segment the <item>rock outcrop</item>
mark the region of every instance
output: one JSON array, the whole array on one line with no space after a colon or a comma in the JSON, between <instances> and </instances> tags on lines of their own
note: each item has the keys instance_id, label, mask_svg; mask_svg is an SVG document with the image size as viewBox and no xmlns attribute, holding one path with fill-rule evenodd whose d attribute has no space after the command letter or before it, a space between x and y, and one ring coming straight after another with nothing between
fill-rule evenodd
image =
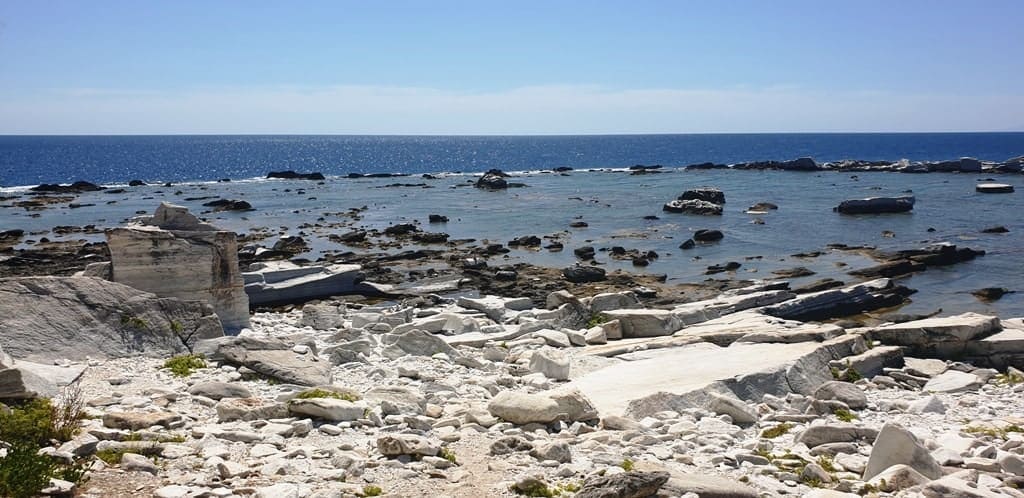
<instances>
[{"instance_id":1,"label":"rock outcrop","mask_svg":"<svg viewBox=\"0 0 1024 498\"><path fill-rule=\"evenodd\" d=\"M125 228L114 228L106 232L108 246L111 254L111 274L114 281L164 297L206 301L212 305L226 331L232 334L249 325L249 303L238 266L236 237L233 232L221 231L210 225L201 222L184 207L162 203L152 217L141 218L138 223Z\"/></svg>"},{"instance_id":2,"label":"rock outcrop","mask_svg":"<svg viewBox=\"0 0 1024 498\"><path fill-rule=\"evenodd\" d=\"M188 352L198 340L223 335L220 322L209 305L201 302L164 298L122 284L89 277L26 277L0 279L0 342L6 353L17 359L43 362L66 358L80 360L86 358L114 358L138 355L165 357Z\"/></svg>"}]
</instances>

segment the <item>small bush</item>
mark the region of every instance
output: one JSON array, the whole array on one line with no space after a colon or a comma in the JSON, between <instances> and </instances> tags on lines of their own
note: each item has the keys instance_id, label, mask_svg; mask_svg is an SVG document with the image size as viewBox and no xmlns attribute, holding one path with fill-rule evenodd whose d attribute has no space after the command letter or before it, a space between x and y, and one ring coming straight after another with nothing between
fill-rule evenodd
<instances>
[{"instance_id":1,"label":"small bush","mask_svg":"<svg viewBox=\"0 0 1024 498\"><path fill-rule=\"evenodd\" d=\"M8 451L7 456L0 460L0 496L15 498L30 498L38 495L40 491L48 485L50 478L56 474L57 466L52 457L38 454L39 446L31 443L21 442L12 446Z\"/></svg>"},{"instance_id":2,"label":"small bush","mask_svg":"<svg viewBox=\"0 0 1024 498\"><path fill-rule=\"evenodd\" d=\"M523 488L514 486L510 489L517 494L528 497L541 498L554 498L558 493L550 488L542 482L537 482Z\"/></svg>"},{"instance_id":3,"label":"small bush","mask_svg":"<svg viewBox=\"0 0 1024 498\"><path fill-rule=\"evenodd\" d=\"M367 485L363 487L362 496L369 497L376 496L380 496L384 493L381 487L374 485Z\"/></svg>"},{"instance_id":4,"label":"small bush","mask_svg":"<svg viewBox=\"0 0 1024 498\"><path fill-rule=\"evenodd\" d=\"M296 395L294 399L330 398L344 400L352 402L358 401L361 398L357 395L352 393L340 392L342 393L315 388L303 391Z\"/></svg>"},{"instance_id":5,"label":"small bush","mask_svg":"<svg viewBox=\"0 0 1024 498\"><path fill-rule=\"evenodd\" d=\"M48 445L51 439L56 439L56 432L53 426L54 415L56 410L50 400L45 398L38 398L24 402L21 406L13 407L10 412L0 411L0 438L10 444L17 445L22 443L33 444L38 448Z\"/></svg>"},{"instance_id":6,"label":"small bush","mask_svg":"<svg viewBox=\"0 0 1024 498\"><path fill-rule=\"evenodd\" d=\"M169 369L174 376L182 377L186 377L192 374L195 370L207 367L203 354L189 354L187 355L181 355L173 357L165 361L163 368Z\"/></svg>"},{"instance_id":7,"label":"small bush","mask_svg":"<svg viewBox=\"0 0 1024 498\"><path fill-rule=\"evenodd\" d=\"M182 323L175 320L170 321L170 327L172 331L173 332L177 334L181 334L184 330Z\"/></svg>"},{"instance_id":8,"label":"small bush","mask_svg":"<svg viewBox=\"0 0 1024 498\"><path fill-rule=\"evenodd\" d=\"M107 448L109 449L100 450L95 453L96 457L109 465L115 465L119 464L123 456L127 451L123 449L119 449Z\"/></svg>"},{"instance_id":9,"label":"small bush","mask_svg":"<svg viewBox=\"0 0 1024 498\"><path fill-rule=\"evenodd\" d=\"M458 464L457 460L456 455L451 449L446 447L442 447L438 455L439 456L447 460L453 464Z\"/></svg>"},{"instance_id":10,"label":"small bush","mask_svg":"<svg viewBox=\"0 0 1024 498\"><path fill-rule=\"evenodd\" d=\"M761 432L761 438L769 439L773 439L781 436L788 433L794 426L793 424L789 423L782 423L780 424L765 430Z\"/></svg>"},{"instance_id":11,"label":"small bush","mask_svg":"<svg viewBox=\"0 0 1024 498\"><path fill-rule=\"evenodd\" d=\"M7 456L0 460L0 496L18 498L35 496L49 484L50 478L58 478L77 484L84 482L89 461L80 460L69 464L60 462L47 455L40 455L39 450L55 441L60 442L70 440L79 431L83 417L81 392L76 384L65 389L60 404L55 406L49 399L39 398L26 401L19 406L14 406L8 411L0 411L0 439L9 445Z\"/></svg>"},{"instance_id":12,"label":"small bush","mask_svg":"<svg viewBox=\"0 0 1024 498\"><path fill-rule=\"evenodd\" d=\"M609 317L603 314L599 313L590 317L586 323L586 328L592 328L598 326L607 322Z\"/></svg>"},{"instance_id":13,"label":"small bush","mask_svg":"<svg viewBox=\"0 0 1024 498\"><path fill-rule=\"evenodd\" d=\"M620 467L624 470L628 472L633 470L635 466L635 464L632 460L627 458L628 459L624 459L620 464Z\"/></svg>"},{"instance_id":14,"label":"small bush","mask_svg":"<svg viewBox=\"0 0 1024 498\"><path fill-rule=\"evenodd\" d=\"M838 470L835 466L834 461L832 457L825 455L821 455L817 460L817 464L823 469L828 472L835 472Z\"/></svg>"},{"instance_id":15,"label":"small bush","mask_svg":"<svg viewBox=\"0 0 1024 498\"><path fill-rule=\"evenodd\" d=\"M859 419L857 415L847 409L839 408L834 411L834 415L840 420L844 422L851 422L854 420Z\"/></svg>"}]
</instances>

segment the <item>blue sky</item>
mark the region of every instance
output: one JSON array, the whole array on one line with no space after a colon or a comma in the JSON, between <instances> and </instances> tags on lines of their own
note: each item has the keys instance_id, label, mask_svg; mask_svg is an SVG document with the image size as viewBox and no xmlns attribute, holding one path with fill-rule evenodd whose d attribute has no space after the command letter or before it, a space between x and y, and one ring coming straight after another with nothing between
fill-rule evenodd
<instances>
[{"instance_id":1,"label":"blue sky","mask_svg":"<svg viewBox=\"0 0 1024 498\"><path fill-rule=\"evenodd\" d=\"M0 1L0 134L325 133L448 134L519 134L831 131L999 131L1024 129L1024 29L1024 2L1016 1L682 1L406 1L356 2L162 1Z\"/></svg>"}]
</instances>

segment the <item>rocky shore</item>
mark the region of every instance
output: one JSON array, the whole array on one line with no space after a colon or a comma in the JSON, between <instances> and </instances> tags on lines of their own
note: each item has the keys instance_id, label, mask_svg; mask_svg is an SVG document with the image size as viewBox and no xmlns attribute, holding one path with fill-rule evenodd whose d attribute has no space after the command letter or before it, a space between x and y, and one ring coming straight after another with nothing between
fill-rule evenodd
<instances>
[{"instance_id":1,"label":"rocky shore","mask_svg":"<svg viewBox=\"0 0 1024 498\"><path fill-rule=\"evenodd\" d=\"M666 255L624 246L572 246L577 263L560 269L502 260L510 250L559 251L566 248L558 238L518 233L507 241L457 241L434 229L450 220L432 213L427 224L398 222L378 231L354 226L366 210L337 213L344 221L302 227L310 233L336 237L353 250L307 259L311 238L300 235L235 234L205 222L178 205L162 204L152 214L115 228L67 227L71 231L102 233L106 241L37 241L31 249L19 245L31 235L17 229L0 232L6 255L0 265L0 370L0 420L17 420L32 400L51 399L57 407L80 406L78 430L40 443L39 454L84 472L55 474L42 492L50 496L269 497L411 496L744 497L943 496L1024 497L1024 319L972 313L897 313L914 293L904 276L937 271L985 256L985 251L951 244L923 244L896 251L838 244L794 256L810 261L826 252L871 260L845 270L846 280L799 281L815 272L798 266L760 278L736 273L748 260L709 264L705 281L673 282L656 273L608 272L597 260L622 260L642 268ZM698 218L720 216L726 193L703 187L666 200L666 217L693 207ZM0 471L19 454L10 424L0 424ZM699 244L720 244L727 233L701 228L679 246L684 252ZM819 169L828 165L799 161L732 166L737 169ZM851 209L913 209L913 200L869 200ZM519 186L494 170L475 182L487 191ZM71 196L91 189L82 184L45 187L48 194ZM274 178L318 182L316 173L274 172ZM977 299L997 299L1012 289L978 288ZM759 214L778 207L765 201L747 209Z\"/></svg>"},{"instance_id":2,"label":"rocky shore","mask_svg":"<svg viewBox=\"0 0 1024 498\"><path fill-rule=\"evenodd\" d=\"M629 291L578 297L564 291L552 293L540 309L527 299L426 297L377 304L361 299L320 301L283 313L256 313L240 335L189 341L188 350L205 358L193 369L175 374L166 360L176 351L153 345L140 352L107 348L81 356L79 346L3 335L6 349L81 375L77 382L86 406L82 433L49 451L72 458L98 455L80 496L366 496L379 490L387 496L859 496L1021 496L1024 375L1016 368L1024 364L1024 321L968 314L867 327L786 320L773 315L859 292L851 287L802 296L754 285L710 300L663 309L647 308ZM71 277L73 285L104 285L94 278ZM165 333L149 323L146 336ZM18 369L25 361L4 360Z\"/></svg>"}]
</instances>

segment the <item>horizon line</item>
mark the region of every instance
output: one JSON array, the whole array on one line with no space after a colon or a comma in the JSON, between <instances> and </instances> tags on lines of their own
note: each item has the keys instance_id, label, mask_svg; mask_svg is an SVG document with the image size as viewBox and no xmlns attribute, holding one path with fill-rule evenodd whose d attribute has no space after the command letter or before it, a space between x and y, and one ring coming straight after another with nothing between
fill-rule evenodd
<instances>
[{"instance_id":1,"label":"horizon line","mask_svg":"<svg viewBox=\"0 0 1024 498\"><path fill-rule=\"evenodd\" d=\"M935 134L989 134L1024 133L1024 129L1018 130L983 130L941 131L766 131L722 132L718 131L698 132L623 132L601 133L482 133L478 134L412 133L304 133L286 132L264 133L57 133L0 133L0 137L153 137L176 136L225 136L242 137L265 136L307 136L330 137L569 137L590 136L594 137L625 136L720 135L860 135L886 134L890 135Z\"/></svg>"}]
</instances>

